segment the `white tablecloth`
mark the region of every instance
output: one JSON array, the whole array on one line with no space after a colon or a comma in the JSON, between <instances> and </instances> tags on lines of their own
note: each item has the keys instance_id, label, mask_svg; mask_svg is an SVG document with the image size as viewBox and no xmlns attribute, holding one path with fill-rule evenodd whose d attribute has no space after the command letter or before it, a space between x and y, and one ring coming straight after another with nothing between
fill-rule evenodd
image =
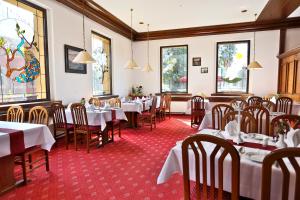
<instances>
[{"instance_id":1,"label":"white tablecloth","mask_svg":"<svg viewBox=\"0 0 300 200\"><path fill-rule=\"evenodd\" d=\"M25 148L27 148L38 145L41 145L41 148L50 151L51 148L55 141L48 127L44 125L33 124L25 123L20 123L12 122L0 121L0 128L5 128L9 129L22 130L24 133L24 140ZM0 157L6 156L11 154L10 149L10 138L8 133L4 133L0 132Z\"/></svg>"},{"instance_id":2,"label":"white tablecloth","mask_svg":"<svg viewBox=\"0 0 300 200\"><path fill-rule=\"evenodd\" d=\"M261 176L262 164L260 163L249 160L245 154L242 154L240 162L240 195L246 197L254 199L260 199L261 191ZM181 146L182 142L178 142L175 147L171 149L167 158L157 179L157 184L165 183L174 173L178 173L183 174L182 161L182 153ZM274 166L272 176L272 186L271 199L274 200L281 199L281 184L282 178L281 173L278 168ZM229 156L227 156L224 161L224 190L231 192L231 160ZM190 163L190 180L195 181L195 163L194 154L191 150L189 159ZM293 199L294 193L293 191L295 187L295 179L296 175L293 169L290 174L290 184L289 199ZM203 145L207 153L208 157L214 148L215 145L207 143ZM246 152L254 152L269 153L269 151L250 148L244 147ZM208 134L214 134L217 130L206 129L201 131L201 133ZM248 138L247 141L252 142L258 143L258 141L253 139ZM233 139L229 136L222 132L222 133L226 139ZM292 168L290 163L287 163L288 168ZM269 142L269 145L274 145L274 142ZM207 174L210 174L209 170L209 166L208 169ZM208 178L208 185L210 181ZM218 184L216 178L216 185ZM241 148L237 146L236 148ZM217 163L216 168L217 170Z\"/></svg>"},{"instance_id":3,"label":"white tablecloth","mask_svg":"<svg viewBox=\"0 0 300 200\"><path fill-rule=\"evenodd\" d=\"M112 121L112 114L111 110L98 110L90 111L92 110L87 110L87 116L88 124L91 126L101 126L101 127L102 132L106 127L106 122L111 121ZM127 118L123 110L119 108L120 109L115 109L116 111L116 119L121 120L127 120ZM68 123L72 124L73 122L71 111L70 109L67 109L65 110L67 123Z\"/></svg>"}]
</instances>

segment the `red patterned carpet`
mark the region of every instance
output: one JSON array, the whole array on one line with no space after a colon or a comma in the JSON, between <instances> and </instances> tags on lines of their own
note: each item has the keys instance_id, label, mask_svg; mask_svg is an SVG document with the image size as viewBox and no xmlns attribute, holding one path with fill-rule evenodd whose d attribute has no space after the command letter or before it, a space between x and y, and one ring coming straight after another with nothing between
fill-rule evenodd
<instances>
[{"instance_id":1,"label":"red patterned carpet","mask_svg":"<svg viewBox=\"0 0 300 200\"><path fill-rule=\"evenodd\" d=\"M157 128L150 132L150 127L145 127L137 129L128 129L122 130L122 138L120 139L116 136L116 141L99 149L93 148L88 155L84 145L76 152L72 146L69 150L65 149L63 141L55 148L50 152L50 172L48 173L42 168L35 171L30 176L31 181L27 186L19 187L11 191L0 197L0 199L33 199L57 199L61 200L68 199L79 199L118 200L124 199L137 200L168 199L173 200L182 199L183 193L182 176L178 175L174 175L167 183L160 185L156 185L156 180L170 148L174 146L176 141L181 140L196 131L189 126L189 118L184 116L172 116L174 117L157 124Z\"/></svg>"}]
</instances>

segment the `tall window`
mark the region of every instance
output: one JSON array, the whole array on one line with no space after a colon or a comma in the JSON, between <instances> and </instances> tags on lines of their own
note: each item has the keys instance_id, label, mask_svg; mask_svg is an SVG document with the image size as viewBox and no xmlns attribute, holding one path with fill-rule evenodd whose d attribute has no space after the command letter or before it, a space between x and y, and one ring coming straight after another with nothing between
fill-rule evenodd
<instances>
[{"instance_id":1,"label":"tall window","mask_svg":"<svg viewBox=\"0 0 300 200\"><path fill-rule=\"evenodd\" d=\"M93 95L105 95L112 94L112 77L111 56L111 40L108 38L104 36L94 32L92 32L92 54L93 58L97 61L93 65Z\"/></svg>"},{"instance_id":2,"label":"tall window","mask_svg":"<svg viewBox=\"0 0 300 200\"><path fill-rule=\"evenodd\" d=\"M0 0L0 103L29 101L50 99L49 92L47 60L47 49L46 26L46 10L24 0Z\"/></svg>"},{"instance_id":3,"label":"tall window","mask_svg":"<svg viewBox=\"0 0 300 200\"><path fill-rule=\"evenodd\" d=\"M217 65L216 88L216 93L248 93L248 72L247 67L249 63L249 55L250 41L248 40L246 41L222 42L217 42Z\"/></svg>"},{"instance_id":4,"label":"tall window","mask_svg":"<svg viewBox=\"0 0 300 200\"><path fill-rule=\"evenodd\" d=\"M188 91L188 46L186 45L181 45L179 46L175 46L161 47L160 55L161 57L161 92L185 93L189 92Z\"/></svg>"}]
</instances>

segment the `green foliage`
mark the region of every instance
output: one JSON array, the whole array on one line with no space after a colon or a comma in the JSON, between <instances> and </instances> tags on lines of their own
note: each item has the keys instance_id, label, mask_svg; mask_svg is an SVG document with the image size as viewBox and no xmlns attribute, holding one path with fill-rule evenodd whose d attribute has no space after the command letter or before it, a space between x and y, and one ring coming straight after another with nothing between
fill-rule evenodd
<instances>
[{"instance_id":1,"label":"green foliage","mask_svg":"<svg viewBox=\"0 0 300 200\"><path fill-rule=\"evenodd\" d=\"M5 44L6 43L4 38L2 37L0 37L0 47L3 47Z\"/></svg>"},{"instance_id":2,"label":"green foliage","mask_svg":"<svg viewBox=\"0 0 300 200\"><path fill-rule=\"evenodd\" d=\"M236 52L236 48L234 44L230 43L228 44L222 44L219 46L218 53L218 66L226 69L231 66L233 59L233 57Z\"/></svg>"},{"instance_id":3,"label":"green foliage","mask_svg":"<svg viewBox=\"0 0 300 200\"><path fill-rule=\"evenodd\" d=\"M226 78L222 79L225 81L223 82L232 83L236 83L242 80L242 78L239 78L237 77L231 80L228 79L230 78Z\"/></svg>"}]
</instances>

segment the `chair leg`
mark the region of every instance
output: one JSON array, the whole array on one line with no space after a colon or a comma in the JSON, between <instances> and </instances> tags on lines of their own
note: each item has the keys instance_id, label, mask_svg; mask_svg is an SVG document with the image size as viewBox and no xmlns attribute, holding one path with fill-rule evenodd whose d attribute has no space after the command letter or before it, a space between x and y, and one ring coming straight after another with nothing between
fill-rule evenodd
<instances>
[{"instance_id":1,"label":"chair leg","mask_svg":"<svg viewBox=\"0 0 300 200\"><path fill-rule=\"evenodd\" d=\"M121 139L121 122L119 122L119 136Z\"/></svg>"},{"instance_id":2,"label":"chair leg","mask_svg":"<svg viewBox=\"0 0 300 200\"><path fill-rule=\"evenodd\" d=\"M152 117L150 117L150 129L152 132L152 123L153 125L152 121Z\"/></svg>"},{"instance_id":3,"label":"chair leg","mask_svg":"<svg viewBox=\"0 0 300 200\"><path fill-rule=\"evenodd\" d=\"M24 185L28 184L27 183L27 179L26 168L26 162L25 155L20 156L22 157L21 160L22 164L22 168L23 180Z\"/></svg>"},{"instance_id":4,"label":"chair leg","mask_svg":"<svg viewBox=\"0 0 300 200\"><path fill-rule=\"evenodd\" d=\"M86 140L87 138L87 153L91 152L90 151L90 146L89 142L90 138L90 133L88 133L87 136Z\"/></svg>"},{"instance_id":5,"label":"chair leg","mask_svg":"<svg viewBox=\"0 0 300 200\"><path fill-rule=\"evenodd\" d=\"M29 166L29 168L32 169L32 155L30 153L28 156Z\"/></svg>"},{"instance_id":6,"label":"chair leg","mask_svg":"<svg viewBox=\"0 0 300 200\"><path fill-rule=\"evenodd\" d=\"M156 128L156 117L154 117L154 128Z\"/></svg>"},{"instance_id":7,"label":"chair leg","mask_svg":"<svg viewBox=\"0 0 300 200\"><path fill-rule=\"evenodd\" d=\"M66 148L68 151L69 139L69 133L66 129L65 132L65 138Z\"/></svg>"},{"instance_id":8,"label":"chair leg","mask_svg":"<svg viewBox=\"0 0 300 200\"><path fill-rule=\"evenodd\" d=\"M49 158L48 151L46 150L44 150L45 156L46 167L46 171L49 171Z\"/></svg>"}]
</instances>

